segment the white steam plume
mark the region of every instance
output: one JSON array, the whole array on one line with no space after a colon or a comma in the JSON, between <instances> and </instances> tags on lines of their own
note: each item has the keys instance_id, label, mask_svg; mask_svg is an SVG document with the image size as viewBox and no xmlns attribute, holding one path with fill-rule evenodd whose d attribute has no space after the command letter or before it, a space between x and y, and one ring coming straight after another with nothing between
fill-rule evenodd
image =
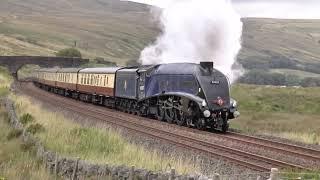
<instances>
[{"instance_id":1,"label":"white steam plume","mask_svg":"<svg viewBox=\"0 0 320 180\"><path fill-rule=\"evenodd\" d=\"M160 20L162 29L162 33L153 44L147 47L141 52L140 61L144 64L169 63L184 62L198 63L201 61L213 61L216 68L220 70L229 77L232 83L242 72L241 67L237 70L231 68L236 63L236 57L241 47L240 43L242 31L242 23L239 16L234 10L230 2L225 0L174 0L170 1L166 0L154 5L163 8L160 16Z\"/></svg>"}]
</instances>

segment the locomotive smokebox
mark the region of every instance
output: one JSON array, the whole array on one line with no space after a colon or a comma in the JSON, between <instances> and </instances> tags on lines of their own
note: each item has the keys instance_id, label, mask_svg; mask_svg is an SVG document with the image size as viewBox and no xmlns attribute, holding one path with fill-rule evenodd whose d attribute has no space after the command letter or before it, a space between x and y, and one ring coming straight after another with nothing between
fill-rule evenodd
<instances>
[{"instance_id":1,"label":"locomotive smokebox","mask_svg":"<svg viewBox=\"0 0 320 180\"><path fill-rule=\"evenodd\" d=\"M209 61L204 61L206 62L200 62L200 66L205 69L206 69L210 72L214 71L213 70L214 63Z\"/></svg>"}]
</instances>

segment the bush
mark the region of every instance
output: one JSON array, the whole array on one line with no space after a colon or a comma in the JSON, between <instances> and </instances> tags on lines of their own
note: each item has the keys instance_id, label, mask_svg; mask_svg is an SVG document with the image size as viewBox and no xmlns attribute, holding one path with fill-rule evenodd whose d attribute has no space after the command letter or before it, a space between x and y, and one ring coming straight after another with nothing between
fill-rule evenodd
<instances>
[{"instance_id":1,"label":"bush","mask_svg":"<svg viewBox=\"0 0 320 180\"><path fill-rule=\"evenodd\" d=\"M55 54L57 55L55 56L60 57L77 57L81 58L82 56L80 51L74 48L68 48L66 49L61 50Z\"/></svg>"},{"instance_id":2,"label":"bush","mask_svg":"<svg viewBox=\"0 0 320 180\"><path fill-rule=\"evenodd\" d=\"M25 114L23 114L20 118L20 122L24 125L29 124L27 123L33 122L34 118L31 114L27 113Z\"/></svg>"},{"instance_id":3,"label":"bush","mask_svg":"<svg viewBox=\"0 0 320 180\"><path fill-rule=\"evenodd\" d=\"M22 151L26 152L32 150L35 145L36 144L32 141L31 140L21 143L20 147Z\"/></svg>"},{"instance_id":4,"label":"bush","mask_svg":"<svg viewBox=\"0 0 320 180\"><path fill-rule=\"evenodd\" d=\"M94 63L108 66L116 66L118 65L114 62L108 61L106 60L102 57L96 57L93 61Z\"/></svg>"},{"instance_id":5,"label":"bush","mask_svg":"<svg viewBox=\"0 0 320 180\"><path fill-rule=\"evenodd\" d=\"M320 86L320 78L318 78L306 77L308 78L304 78L301 83L302 86L305 87L313 87Z\"/></svg>"},{"instance_id":6,"label":"bush","mask_svg":"<svg viewBox=\"0 0 320 180\"><path fill-rule=\"evenodd\" d=\"M7 136L7 140L9 140L20 137L22 134L22 130L14 129L12 130L11 130Z\"/></svg>"},{"instance_id":7,"label":"bush","mask_svg":"<svg viewBox=\"0 0 320 180\"><path fill-rule=\"evenodd\" d=\"M43 132L45 128L40 124L38 123L34 124L32 124L27 128L27 132L32 133L30 134L35 134L39 132Z\"/></svg>"},{"instance_id":8,"label":"bush","mask_svg":"<svg viewBox=\"0 0 320 180\"><path fill-rule=\"evenodd\" d=\"M239 79L239 82L242 83L254 84L263 85L286 85L286 76L282 74L276 73L270 73L259 70L251 70Z\"/></svg>"}]
</instances>

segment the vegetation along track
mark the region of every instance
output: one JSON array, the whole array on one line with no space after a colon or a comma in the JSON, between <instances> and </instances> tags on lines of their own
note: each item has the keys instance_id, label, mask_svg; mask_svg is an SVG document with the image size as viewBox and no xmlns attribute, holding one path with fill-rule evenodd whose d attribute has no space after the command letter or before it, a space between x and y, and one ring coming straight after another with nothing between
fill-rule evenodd
<instances>
[{"instance_id":1,"label":"vegetation along track","mask_svg":"<svg viewBox=\"0 0 320 180\"><path fill-rule=\"evenodd\" d=\"M28 95L35 96L37 93L37 98L48 103L59 106L82 115L99 120L106 121L111 124L125 128L128 130L139 133L162 140L180 147L207 154L207 155L215 157L220 157L242 166L248 168L258 171L268 171L271 167L301 169L308 169L308 167L290 163L243 151L236 148L232 148L219 144L207 141L197 137L183 135L177 131L171 131L164 128L157 128L141 122L147 120L144 118L138 117L101 107L95 106L48 93L33 86L23 84L25 85L19 87ZM191 129L197 133L207 133L211 136L220 136L230 141L240 141L249 145L258 145L263 148L273 148L286 153L290 148L280 148L274 145L278 143L276 143L263 139L253 137L238 135L232 133L228 135L215 134L206 132L203 132ZM315 154L309 155L308 158L314 157L315 158L319 158L320 151L317 155L315 150L313 150ZM298 150L294 151L290 149L289 154L295 153L295 155L300 155L303 153L298 153ZM306 148L304 152L308 152ZM292 145L287 144L288 147ZM291 146L297 148L297 146ZM298 147L302 149L304 147Z\"/></svg>"}]
</instances>

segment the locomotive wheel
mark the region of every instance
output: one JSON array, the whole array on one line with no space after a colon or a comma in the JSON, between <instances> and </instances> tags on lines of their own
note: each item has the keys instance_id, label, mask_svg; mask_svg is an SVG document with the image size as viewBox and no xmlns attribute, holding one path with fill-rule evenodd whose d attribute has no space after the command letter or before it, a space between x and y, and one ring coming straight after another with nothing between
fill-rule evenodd
<instances>
[{"instance_id":1,"label":"locomotive wheel","mask_svg":"<svg viewBox=\"0 0 320 180\"><path fill-rule=\"evenodd\" d=\"M223 123L221 127L221 131L224 133L226 133L228 131L229 127L229 123L228 123L226 118L225 120L224 118Z\"/></svg>"},{"instance_id":2,"label":"locomotive wheel","mask_svg":"<svg viewBox=\"0 0 320 180\"><path fill-rule=\"evenodd\" d=\"M188 117L186 117L186 126L190 128L190 126L191 128L193 123L192 122L192 118Z\"/></svg>"},{"instance_id":3,"label":"locomotive wheel","mask_svg":"<svg viewBox=\"0 0 320 180\"><path fill-rule=\"evenodd\" d=\"M227 132L229 128L229 124L227 123L225 124L223 124L222 127L222 132L225 133Z\"/></svg>"},{"instance_id":4,"label":"locomotive wheel","mask_svg":"<svg viewBox=\"0 0 320 180\"><path fill-rule=\"evenodd\" d=\"M229 128L228 119L228 114L226 113L221 113L220 125L221 131L221 132L225 133L227 132Z\"/></svg>"},{"instance_id":5,"label":"locomotive wheel","mask_svg":"<svg viewBox=\"0 0 320 180\"><path fill-rule=\"evenodd\" d=\"M186 123L186 118L183 112L181 111L176 111L175 119L176 123L180 126L184 126Z\"/></svg>"},{"instance_id":6,"label":"locomotive wheel","mask_svg":"<svg viewBox=\"0 0 320 180\"><path fill-rule=\"evenodd\" d=\"M165 112L165 119L166 119L168 123L173 123L173 121L174 123L175 113L172 108L170 109L166 109Z\"/></svg>"},{"instance_id":7,"label":"locomotive wheel","mask_svg":"<svg viewBox=\"0 0 320 180\"><path fill-rule=\"evenodd\" d=\"M200 130L204 130L206 126L205 127L205 123L201 122L204 121L202 119L198 119L196 123L195 124L196 128Z\"/></svg>"},{"instance_id":8,"label":"locomotive wheel","mask_svg":"<svg viewBox=\"0 0 320 180\"><path fill-rule=\"evenodd\" d=\"M164 120L164 108L163 110L162 105L158 105L157 109L157 113L156 116L157 120L162 121Z\"/></svg>"}]
</instances>

